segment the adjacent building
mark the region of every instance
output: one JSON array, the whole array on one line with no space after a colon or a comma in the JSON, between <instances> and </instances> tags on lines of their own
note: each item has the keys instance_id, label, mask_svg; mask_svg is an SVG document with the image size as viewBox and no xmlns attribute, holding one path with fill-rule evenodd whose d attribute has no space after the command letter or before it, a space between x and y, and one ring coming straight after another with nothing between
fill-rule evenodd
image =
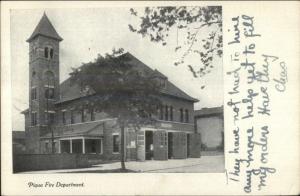
<instances>
[{"instance_id":1,"label":"adjacent building","mask_svg":"<svg viewBox=\"0 0 300 196\"><path fill-rule=\"evenodd\" d=\"M197 133L201 134L201 150L204 151L212 151L210 150L217 151L223 151L224 149L224 123L223 110L223 106L219 107L207 108L203 108L200 110L195 110L194 116Z\"/></svg>"},{"instance_id":2,"label":"adjacent building","mask_svg":"<svg viewBox=\"0 0 300 196\"><path fill-rule=\"evenodd\" d=\"M59 44L63 39L57 32L45 14L44 14L31 36L28 38L29 48L29 108L23 112L25 119L26 147L28 153L52 153L52 143L56 153L73 153L94 154L105 160L119 159L120 147L120 131L116 119L111 117L102 111L96 111L90 108L86 108L84 102L84 97L87 96L86 91L77 84L72 82L70 78L61 83L59 78L60 68L60 49ZM131 63L142 71L153 74L160 80L163 85L160 96L162 104L156 117L158 122L154 125L141 127L138 131L126 127L125 138L126 160L145 160L149 159L164 160L175 158L200 157L200 141L199 134L195 132L194 121L194 104L198 100L188 95L169 81L168 78L157 70L153 70L138 59L129 53L124 53L131 59ZM74 107L74 105L82 102L82 108Z\"/></svg>"},{"instance_id":3,"label":"adjacent building","mask_svg":"<svg viewBox=\"0 0 300 196\"><path fill-rule=\"evenodd\" d=\"M18 154L22 154L26 153L25 138L25 132L23 131L13 131L12 134L13 153L14 155Z\"/></svg>"}]
</instances>

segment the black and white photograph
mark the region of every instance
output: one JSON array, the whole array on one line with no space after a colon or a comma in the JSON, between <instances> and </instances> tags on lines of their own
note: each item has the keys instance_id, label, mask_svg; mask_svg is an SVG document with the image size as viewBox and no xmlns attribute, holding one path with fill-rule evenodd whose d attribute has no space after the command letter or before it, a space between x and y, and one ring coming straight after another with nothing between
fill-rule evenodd
<instances>
[{"instance_id":1,"label":"black and white photograph","mask_svg":"<svg viewBox=\"0 0 300 196\"><path fill-rule=\"evenodd\" d=\"M299 195L300 188L299 177L300 166L299 141L300 27L300 2L294 1L1 1L1 180L1 195L246 195Z\"/></svg>"},{"instance_id":2,"label":"black and white photograph","mask_svg":"<svg viewBox=\"0 0 300 196\"><path fill-rule=\"evenodd\" d=\"M12 107L13 115L12 137L13 145L13 173L108 173L131 172L177 173L224 172L224 135L222 57L223 53L222 28L222 6L167 6L165 7L121 7L117 8L11 10Z\"/></svg>"}]
</instances>

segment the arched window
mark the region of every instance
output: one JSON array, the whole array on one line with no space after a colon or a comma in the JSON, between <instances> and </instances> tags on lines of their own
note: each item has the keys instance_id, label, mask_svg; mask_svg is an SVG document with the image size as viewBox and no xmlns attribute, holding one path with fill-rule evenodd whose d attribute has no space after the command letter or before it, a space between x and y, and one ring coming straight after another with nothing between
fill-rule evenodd
<instances>
[{"instance_id":1,"label":"arched window","mask_svg":"<svg viewBox=\"0 0 300 196\"><path fill-rule=\"evenodd\" d=\"M53 49L51 47L50 52L50 59L53 59Z\"/></svg>"},{"instance_id":2,"label":"arched window","mask_svg":"<svg viewBox=\"0 0 300 196\"><path fill-rule=\"evenodd\" d=\"M46 48L45 46L44 53L44 57L47 59L53 59L54 53L54 51L52 47L51 46L47 46Z\"/></svg>"},{"instance_id":3,"label":"arched window","mask_svg":"<svg viewBox=\"0 0 300 196\"><path fill-rule=\"evenodd\" d=\"M46 57L48 59L49 54L47 53L49 53L48 48L49 47L45 47L44 52L45 59Z\"/></svg>"},{"instance_id":4,"label":"arched window","mask_svg":"<svg viewBox=\"0 0 300 196\"><path fill-rule=\"evenodd\" d=\"M35 78L36 77L36 73L33 69L32 74L32 78Z\"/></svg>"}]
</instances>

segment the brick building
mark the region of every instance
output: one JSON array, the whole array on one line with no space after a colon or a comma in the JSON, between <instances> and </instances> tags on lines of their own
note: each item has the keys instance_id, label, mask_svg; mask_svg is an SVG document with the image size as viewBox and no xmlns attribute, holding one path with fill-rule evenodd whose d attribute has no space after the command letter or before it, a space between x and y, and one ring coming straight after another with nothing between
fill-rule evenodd
<instances>
[{"instance_id":1,"label":"brick building","mask_svg":"<svg viewBox=\"0 0 300 196\"><path fill-rule=\"evenodd\" d=\"M86 92L76 84L73 84L70 78L60 83L59 76L59 43L63 40L56 31L46 15L44 14L34 31L27 41L29 44L29 91L29 108L23 112L25 116L26 148L28 153L51 153L52 145L52 139L56 153L75 153L94 154L104 159L119 159L120 145L120 131L115 118L110 118L107 114L98 111L88 110L83 105L81 109L75 109L74 104L80 102L86 96ZM138 160L154 159L157 160L166 160L172 158L200 157L200 139L194 128L194 104L198 100L191 97L170 82L167 77L157 70L153 70L129 53L126 53L132 64L142 70L146 70L156 75L164 85L160 97L163 105L157 118L157 122L155 125L142 127L137 131L127 128L125 131L125 151L127 159Z\"/></svg>"}]
</instances>

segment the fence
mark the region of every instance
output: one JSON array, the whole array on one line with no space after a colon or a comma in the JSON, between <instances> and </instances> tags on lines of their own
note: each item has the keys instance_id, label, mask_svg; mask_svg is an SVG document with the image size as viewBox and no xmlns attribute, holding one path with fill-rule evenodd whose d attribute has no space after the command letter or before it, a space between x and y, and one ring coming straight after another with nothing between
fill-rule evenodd
<instances>
[{"instance_id":1,"label":"fence","mask_svg":"<svg viewBox=\"0 0 300 196\"><path fill-rule=\"evenodd\" d=\"M102 155L96 154L19 154L13 156L13 172L30 171L44 170L59 169L72 169L77 168L88 167L94 164L101 163L102 161Z\"/></svg>"}]
</instances>

